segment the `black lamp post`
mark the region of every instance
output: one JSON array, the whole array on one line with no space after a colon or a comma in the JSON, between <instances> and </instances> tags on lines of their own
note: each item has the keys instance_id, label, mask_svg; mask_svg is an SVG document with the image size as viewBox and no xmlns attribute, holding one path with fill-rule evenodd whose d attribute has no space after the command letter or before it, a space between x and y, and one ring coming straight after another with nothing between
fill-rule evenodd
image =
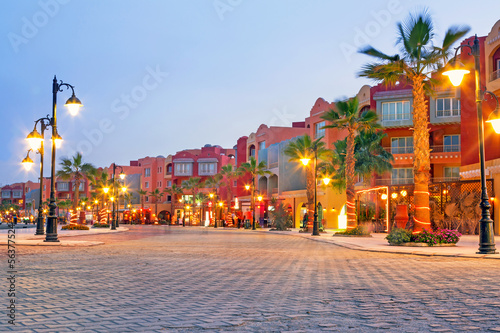
<instances>
[{"instance_id":1,"label":"black lamp post","mask_svg":"<svg viewBox=\"0 0 500 333\"><path fill-rule=\"evenodd\" d=\"M122 181L125 177L125 175L121 166L117 166L116 163L113 163L112 183L113 187L113 195L114 199L112 202L113 207L112 208L112 215L111 230L115 230L118 226L118 222L116 218L116 208L115 203L117 200L116 186L115 177L116 169L117 167L121 169L119 176Z\"/></svg>"},{"instance_id":2,"label":"black lamp post","mask_svg":"<svg viewBox=\"0 0 500 333\"><path fill-rule=\"evenodd\" d=\"M313 154L313 159L314 167L313 165L314 181L314 211L313 230L312 235L315 236L319 236L319 226L318 222L317 203L317 148L318 148L317 144L314 144L311 148L312 151L314 155ZM306 166L307 166L311 159L306 157L307 158L302 158L301 161L305 167Z\"/></svg>"},{"instance_id":3,"label":"black lamp post","mask_svg":"<svg viewBox=\"0 0 500 333\"><path fill-rule=\"evenodd\" d=\"M464 75L470 72L464 65L456 61L458 51L465 47L470 49L469 55L474 56L475 74L475 89L478 124L479 158L480 164L481 186L481 201L479 205L482 211L481 215L482 217L479 222L479 249L478 254L492 254L497 253L495 248L493 222L490 216L490 210L491 206L489 202L486 184L485 165L484 138L484 128L482 108L482 103L485 93L492 95L497 101L497 110L493 114L498 114L498 100L494 94L488 91L481 89L480 76L480 49L479 40L476 35L472 46L468 44L461 45L456 48L453 69L443 72L443 75L449 76L451 81L454 86L460 85ZM493 122L495 119L490 116L487 122Z\"/></svg>"},{"instance_id":4,"label":"black lamp post","mask_svg":"<svg viewBox=\"0 0 500 333\"><path fill-rule=\"evenodd\" d=\"M28 134L27 139L31 147L30 150L34 150L40 154L40 183L39 204L37 222L37 226L35 235L44 235L44 223L42 202L43 200L43 186L44 150L44 133L47 128L51 125L51 120L48 116L43 118L38 119L35 123L33 131ZM41 133L38 133L36 128L38 123L42 124L41 125Z\"/></svg>"}]
</instances>

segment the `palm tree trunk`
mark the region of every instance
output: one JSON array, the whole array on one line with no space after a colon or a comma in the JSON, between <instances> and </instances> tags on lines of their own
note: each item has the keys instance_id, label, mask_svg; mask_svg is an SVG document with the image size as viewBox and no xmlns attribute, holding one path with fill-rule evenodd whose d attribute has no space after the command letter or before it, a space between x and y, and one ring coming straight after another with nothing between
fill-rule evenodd
<instances>
[{"instance_id":1,"label":"palm tree trunk","mask_svg":"<svg viewBox=\"0 0 500 333\"><path fill-rule=\"evenodd\" d=\"M413 134L414 148L414 158L413 162L414 178L415 187L414 194L415 217L414 232L419 232L425 229L430 229L429 193L428 188L430 176L430 156L429 139L428 116L427 108L423 86L424 76L421 75L413 78L413 95L414 99L413 110L413 116L414 130Z\"/></svg>"},{"instance_id":2,"label":"palm tree trunk","mask_svg":"<svg viewBox=\"0 0 500 333\"><path fill-rule=\"evenodd\" d=\"M75 179L74 197L73 200L73 208L75 211L78 205L79 197L79 191L80 181L79 179Z\"/></svg>"},{"instance_id":3,"label":"palm tree trunk","mask_svg":"<svg viewBox=\"0 0 500 333\"><path fill-rule=\"evenodd\" d=\"M354 130L350 129L347 137L346 156L346 195L347 203L346 201L347 211L347 229L355 228L357 224L356 217L355 205L354 201L355 197L354 187L355 171L355 158L354 154L355 144L355 135Z\"/></svg>"},{"instance_id":4,"label":"palm tree trunk","mask_svg":"<svg viewBox=\"0 0 500 333\"><path fill-rule=\"evenodd\" d=\"M314 217L314 213L315 209L314 204L314 188L316 185L314 182L314 169L312 165L312 163L311 163L306 166L306 196L307 200L308 218L307 228L311 227L312 228L313 227Z\"/></svg>"}]
</instances>

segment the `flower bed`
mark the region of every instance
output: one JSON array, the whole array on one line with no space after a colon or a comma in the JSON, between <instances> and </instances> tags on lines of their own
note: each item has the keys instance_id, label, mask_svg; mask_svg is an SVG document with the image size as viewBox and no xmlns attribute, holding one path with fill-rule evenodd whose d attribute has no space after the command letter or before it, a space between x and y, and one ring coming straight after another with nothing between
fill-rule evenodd
<instances>
[{"instance_id":1,"label":"flower bed","mask_svg":"<svg viewBox=\"0 0 500 333\"><path fill-rule=\"evenodd\" d=\"M336 232L333 236L344 236L367 237L372 237L370 234L369 230L361 226L356 226L355 228L349 229L345 231L341 232Z\"/></svg>"},{"instance_id":2,"label":"flower bed","mask_svg":"<svg viewBox=\"0 0 500 333\"><path fill-rule=\"evenodd\" d=\"M386 237L390 245L413 246L454 246L459 240L461 235L457 230L442 229L438 229L434 231L424 230L420 233L415 235L409 230L398 228L394 228Z\"/></svg>"},{"instance_id":3,"label":"flower bed","mask_svg":"<svg viewBox=\"0 0 500 333\"><path fill-rule=\"evenodd\" d=\"M95 223L91 226L94 228L109 228L110 226L109 224L105 223Z\"/></svg>"},{"instance_id":4,"label":"flower bed","mask_svg":"<svg viewBox=\"0 0 500 333\"><path fill-rule=\"evenodd\" d=\"M74 224L70 224L62 227L62 230L89 230L89 227L85 225Z\"/></svg>"}]
</instances>

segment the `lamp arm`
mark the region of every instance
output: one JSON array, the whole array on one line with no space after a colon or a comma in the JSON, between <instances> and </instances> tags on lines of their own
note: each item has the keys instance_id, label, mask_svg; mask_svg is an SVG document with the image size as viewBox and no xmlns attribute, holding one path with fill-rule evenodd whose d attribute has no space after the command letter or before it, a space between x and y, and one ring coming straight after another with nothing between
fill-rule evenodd
<instances>
[{"instance_id":1,"label":"lamp arm","mask_svg":"<svg viewBox=\"0 0 500 333\"><path fill-rule=\"evenodd\" d=\"M458 54L458 51L462 49L463 48L469 48L470 51L468 55L472 55L472 50L473 50L472 46L468 44L463 44L465 45L459 45L459 46L455 48L455 52L454 59L456 59Z\"/></svg>"},{"instance_id":2,"label":"lamp arm","mask_svg":"<svg viewBox=\"0 0 500 333\"><path fill-rule=\"evenodd\" d=\"M66 83L64 83L61 79L59 84L57 84L57 88L56 88L58 92L62 92L63 91L62 87L66 86L66 89L70 89L71 88L73 96L74 94L74 86L70 84Z\"/></svg>"},{"instance_id":3,"label":"lamp arm","mask_svg":"<svg viewBox=\"0 0 500 333\"><path fill-rule=\"evenodd\" d=\"M484 95L488 94L489 95L491 96L495 99L496 103L496 108L499 108L500 107L500 103L498 98L493 92L486 90L483 91L483 97L484 99Z\"/></svg>"}]
</instances>

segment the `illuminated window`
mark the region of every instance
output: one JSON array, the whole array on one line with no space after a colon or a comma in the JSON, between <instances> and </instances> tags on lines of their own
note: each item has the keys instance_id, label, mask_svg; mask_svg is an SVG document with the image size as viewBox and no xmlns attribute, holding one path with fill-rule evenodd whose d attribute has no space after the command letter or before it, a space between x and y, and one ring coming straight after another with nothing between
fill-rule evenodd
<instances>
[{"instance_id":1,"label":"illuminated window","mask_svg":"<svg viewBox=\"0 0 500 333\"><path fill-rule=\"evenodd\" d=\"M446 98L437 98L436 101L436 117L445 117L460 116L460 108L461 110L460 100L455 98L448 97Z\"/></svg>"},{"instance_id":2,"label":"illuminated window","mask_svg":"<svg viewBox=\"0 0 500 333\"><path fill-rule=\"evenodd\" d=\"M323 128L325 125L325 121L324 121L317 123L313 126L315 126L315 131L314 138L317 139L323 137L324 137L325 133L325 129Z\"/></svg>"},{"instance_id":3,"label":"illuminated window","mask_svg":"<svg viewBox=\"0 0 500 333\"><path fill-rule=\"evenodd\" d=\"M382 120L385 121L406 120L410 120L410 101L396 101L394 102L386 102L382 103Z\"/></svg>"}]
</instances>

